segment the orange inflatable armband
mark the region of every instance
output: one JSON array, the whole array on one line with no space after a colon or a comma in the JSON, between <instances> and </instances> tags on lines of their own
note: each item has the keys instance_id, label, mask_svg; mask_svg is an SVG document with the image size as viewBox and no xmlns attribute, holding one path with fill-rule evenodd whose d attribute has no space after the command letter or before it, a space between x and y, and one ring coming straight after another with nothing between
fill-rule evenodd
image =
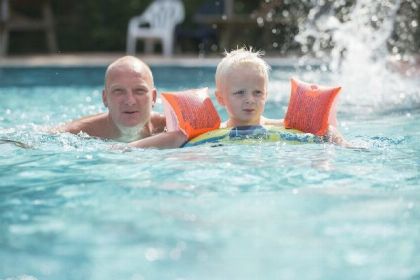
<instances>
[{"instance_id":1,"label":"orange inflatable armband","mask_svg":"<svg viewBox=\"0 0 420 280\"><path fill-rule=\"evenodd\" d=\"M168 131L175 131L180 130L190 139L209 131L217 129L220 127L221 120L213 103L208 94L208 88L204 88L200 89L196 89L178 92L167 92L161 94L163 102L165 116L166 118L166 124Z\"/></svg>"},{"instance_id":2,"label":"orange inflatable armband","mask_svg":"<svg viewBox=\"0 0 420 280\"><path fill-rule=\"evenodd\" d=\"M329 124L336 125L337 121L336 122L335 100L342 87L327 87L315 85L292 79L291 82L291 90L290 99L284 123L286 128L292 128L297 129L303 132L310 133L320 136L327 134Z\"/></svg>"}]
</instances>

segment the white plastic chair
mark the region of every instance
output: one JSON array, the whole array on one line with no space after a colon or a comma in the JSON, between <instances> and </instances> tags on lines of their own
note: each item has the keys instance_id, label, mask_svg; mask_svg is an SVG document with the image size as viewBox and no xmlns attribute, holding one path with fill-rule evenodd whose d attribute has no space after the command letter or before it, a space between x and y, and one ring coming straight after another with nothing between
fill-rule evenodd
<instances>
[{"instance_id":1,"label":"white plastic chair","mask_svg":"<svg viewBox=\"0 0 420 280\"><path fill-rule=\"evenodd\" d=\"M138 39L145 39L145 52L150 53L153 49L153 44L155 40L160 40L162 43L163 54L170 57L173 53L174 37L175 26L183 21L185 16L184 6L181 0L155 0L145 11L143 14L130 19L128 27L127 40L127 53L133 55L136 53L136 44Z\"/></svg>"}]
</instances>

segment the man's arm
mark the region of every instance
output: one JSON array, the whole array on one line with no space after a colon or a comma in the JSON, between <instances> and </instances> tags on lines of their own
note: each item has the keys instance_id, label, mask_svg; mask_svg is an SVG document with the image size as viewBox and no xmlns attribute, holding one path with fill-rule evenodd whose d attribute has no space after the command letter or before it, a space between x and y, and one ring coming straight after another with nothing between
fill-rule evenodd
<instances>
[{"instance_id":1,"label":"man's arm","mask_svg":"<svg viewBox=\"0 0 420 280\"><path fill-rule=\"evenodd\" d=\"M83 126L78 122L72 122L53 128L52 130L53 132L62 133L66 132L74 134L78 134L79 132L83 131Z\"/></svg>"},{"instance_id":2,"label":"man's arm","mask_svg":"<svg viewBox=\"0 0 420 280\"><path fill-rule=\"evenodd\" d=\"M77 134L82 131L83 131L83 127L80 123L76 121L73 121L69 123L62 124L58 126L47 128L44 130L50 133L62 133L69 132L67 133Z\"/></svg>"},{"instance_id":3,"label":"man's arm","mask_svg":"<svg viewBox=\"0 0 420 280\"><path fill-rule=\"evenodd\" d=\"M142 139L128 144L130 147L143 148L159 148L163 149L174 148L178 148L182 146L187 140L187 136L180 131L174 131L162 133Z\"/></svg>"}]
</instances>

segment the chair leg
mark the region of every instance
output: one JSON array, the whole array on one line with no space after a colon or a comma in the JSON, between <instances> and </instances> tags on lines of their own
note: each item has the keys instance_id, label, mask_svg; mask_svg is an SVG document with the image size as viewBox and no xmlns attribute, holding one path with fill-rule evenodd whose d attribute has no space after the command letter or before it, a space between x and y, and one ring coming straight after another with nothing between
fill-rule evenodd
<instances>
[{"instance_id":1,"label":"chair leg","mask_svg":"<svg viewBox=\"0 0 420 280\"><path fill-rule=\"evenodd\" d=\"M162 43L163 41L163 52L164 56L169 57L173 55L173 37L171 33L171 36L167 36L163 38Z\"/></svg>"},{"instance_id":2,"label":"chair leg","mask_svg":"<svg viewBox=\"0 0 420 280\"><path fill-rule=\"evenodd\" d=\"M0 57L3 56L7 55L8 49L8 43L9 31L7 27L3 27L1 31L0 29Z\"/></svg>"},{"instance_id":3,"label":"chair leg","mask_svg":"<svg viewBox=\"0 0 420 280\"><path fill-rule=\"evenodd\" d=\"M9 0L1 0L0 7L0 57L5 55L7 54L8 44L8 35L9 29L8 31L7 23L9 16Z\"/></svg>"},{"instance_id":4,"label":"chair leg","mask_svg":"<svg viewBox=\"0 0 420 280\"><path fill-rule=\"evenodd\" d=\"M53 15L49 1L45 1L43 5L43 19L45 23L46 27L46 34L47 44L48 48L51 53L54 53L58 51L57 43L55 33L54 26L54 22Z\"/></svg>"},{"instance_id":5,"label":"chair leg","mask_svg":"<svg viewBox=\"0 0 420 280\"><path fill-rule=\"evenodd\" d=\"M127 36L127 51L126 49L127 54L131 55L135 55L136 49L136 45L137 39L133 37L129 34Z\"/></svg>"},{"instance_id":6,"label":"chair leg","mask_svg":"<svg viewBox=\"0 0 420 280\"><path fill-rule=\"evenodd\" d=\"M145 39L144 48L146 54L149 54L153 52L154 50L154 43L153 39Z\"/></svg>"}]
</instances>

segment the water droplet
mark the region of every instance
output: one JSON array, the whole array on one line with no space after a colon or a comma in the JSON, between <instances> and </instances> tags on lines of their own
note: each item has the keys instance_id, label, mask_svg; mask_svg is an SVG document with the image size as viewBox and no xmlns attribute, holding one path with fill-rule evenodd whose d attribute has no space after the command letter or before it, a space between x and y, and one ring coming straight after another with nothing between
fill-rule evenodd
<instances>
[{"instance_id":1,"label":"water droplet","mask_svg":"<svg viewBox=\"0 0 420 280\"><path fill-rule=\"evenodd\" d=\"M152 262L157 260L162 257L162 252L155 248L148 248L145 253L145 257L148 261Z\"/></svg>"}]
</instances>

